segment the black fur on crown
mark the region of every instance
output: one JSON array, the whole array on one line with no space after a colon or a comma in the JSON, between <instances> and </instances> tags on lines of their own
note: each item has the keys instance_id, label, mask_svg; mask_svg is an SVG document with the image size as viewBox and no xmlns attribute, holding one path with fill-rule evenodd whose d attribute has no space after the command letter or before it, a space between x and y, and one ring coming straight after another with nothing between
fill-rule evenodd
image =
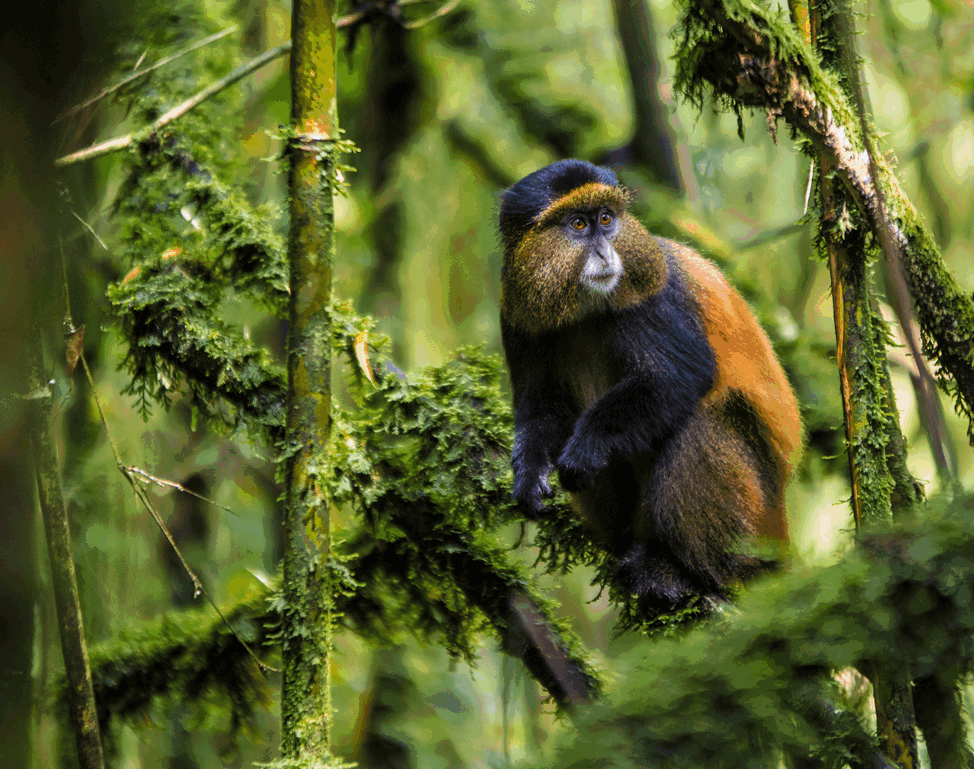
<instances>
[{"instance_id":1,"label":"black fur on crown","mask_svg":"<svg viewBox=\"0 0 974 769\"><path fill-rule=\"evenodd\" d=\"M599 183L612 186L620 186L613 171L581 160L569 159L556 162L525 177L503 193L500 204L499 221L501 235L505 248L513 247L520 239L537 221L541 213L559 199L577 188L589 183Z\"/></svg>"}]
</instances>

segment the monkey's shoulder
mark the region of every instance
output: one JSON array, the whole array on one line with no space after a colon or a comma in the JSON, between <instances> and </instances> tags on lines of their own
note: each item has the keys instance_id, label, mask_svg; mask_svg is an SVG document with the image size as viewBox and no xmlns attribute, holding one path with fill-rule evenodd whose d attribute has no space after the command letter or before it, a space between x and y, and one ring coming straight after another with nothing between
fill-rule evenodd
<instances>
[{"instance_id":1,"label":"monkey's shoulder","mask_svg":"<svg viewBox=\"0 0 974 769\"><path fill-rule=\"evenodd\" d=\"M724 359L731 368L750 362L744 368L758 368L768 375L767 367L778 367L771 343L746 300L729 282L716 264L684 244L666 239L659 239L671 263L676 265L681 287L674 292L678 295L683 294L693 305L702 324L704 333L719 358Z\"/></svg>"},{"instance_id":2,"label":"monkey's shoulder","mask_svg":"<svg viewBox=\"0 0 974 769\"><path fill-rule=\"evenodd\" d=\"M801 417L794 392L775 353L770 339L746 301L728 281L715 264L688 247L671 241L669 246L680 263L690 294L699 308L703 329L714 356L716 374L712 388L706 399L707 403L723 407L737 398L766 430L779 464L790 467L794 465L800 455L802 439Z\"/></svg>"}]
</instances>

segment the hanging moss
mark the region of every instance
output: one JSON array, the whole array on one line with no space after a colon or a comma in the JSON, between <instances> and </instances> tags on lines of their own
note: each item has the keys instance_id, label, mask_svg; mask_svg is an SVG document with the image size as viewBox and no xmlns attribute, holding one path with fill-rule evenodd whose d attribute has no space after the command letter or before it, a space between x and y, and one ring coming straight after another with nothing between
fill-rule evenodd
<instances>
[{"instance_id":1,"label":"hanging moss","mask_svg":"<svg viewBox=\"0 0 974 769\"><path fill-rule=\"evenodd\" d=\"M200 413L275 443L283 436L285 380L282 368L271 360L268 354L245 338L239 329L220 319L217 309L221 298L221 286L209 265L182 256L158 259L145 265L138 274L108 290L113 310L130 347L122 364L132 379L123 392L135 395L144 416L154 401L168 406L184 381Z\"/></svg>"},{"instance_id":2,"label":"hanging moss","mask_svg":"<svg viewBox=\"0 0 974 769\"><path fill-rule=\"evenodd\" d=\"M268 640L275 624L274 614L268 611L267 591L255 588L249 596L224 612L230 627L208 610L192 610L166 614L144 625L119 632L111 639L90 648L90 662L100 727L110 754L114 749L121 725L139 726L177 704L191 705L197 721L213 727L220 725L231 735L253 727L253 716L270 701L267 681L237 636L262 658L269 652ZM55 697L64 708L63 680L56 688Z\"/></svg>"}]
</instances>

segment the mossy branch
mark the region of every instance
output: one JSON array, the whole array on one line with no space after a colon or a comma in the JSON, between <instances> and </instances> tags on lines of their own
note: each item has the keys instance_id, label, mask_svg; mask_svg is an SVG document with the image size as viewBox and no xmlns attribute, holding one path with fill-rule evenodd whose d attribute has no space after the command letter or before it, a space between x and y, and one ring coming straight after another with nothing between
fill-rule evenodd
<instances>
[{"instance_id":1,"label":"mossy branch","mask_svg":"<svg viewBox=\"0 0 974 769\"><path fill-rule=\"evenodd\" d=\"M386 341L371 334L372 321L355 316L346 304L330 308L333 348L349 358L350 384L360 407L336 418L331 444L332 469L331 492L337 504L349 504L362 513L367 527L352 535L340 549L352 580L360 586L351 601L341 598L336 608L349 626L366 635L389 637L407 626L444 645L452 654L472 660L477 631L490 630L507 652L523 660L529 671L562 706L595 695L601 686L579 643L531 581L531 568L514 563L498 537L498 527L517 519L510 495L511 412L500 390L501 361L476 351L463 351L458 358L407 378L384 357ZM204 403L226 402L238 408L241 421L253 420L262 403L274 417L263 424L271 437L279 433L284 381L278 370L261 380L250 347L215 343L228 338L229 329L203 325L206 276L198 282L187 266L163 262L116 289L115 301L137 353L146 355L144 378L172 381L176 371L193 380L191 390L210 393ZM529 616L557 651L545 655L523 625ZM208 376L210 371L225 371L225 379L215 384ZM234 376L239 371L250 371L253 378Z\"/></svg>"},{"instance_id":2,"label":"mossy branch","mask_svg":"<svg viewBox=\"0 0 974 769\"><path fill-rule=\"evenodd\" d=\"M63 167L90 160L128 148L144 137L151 139L161 129L180 118L222 91L275 60L291 53L292 41L287 42L254 57L173 107L149 124L134 132L98 143L56 159L55 166ZM235 30L234 27L206 38L176 54L168 56L151 66L134 73L97 95L72 108L56 119L60 120L98 101L126 84L151 72L194 50L218 39ZM385 3L374 3L365 8L337 19L336 29L354 28L375 18L390 14ZM457 3L450 2L420 21L403 22L406 29L415 29L453 10ZM423 0L400 0L396 8L414 4Z\"/></svg>"},{"instance_id":3,"label":"mossy branch","mask_svg":"<svg viewBox=\"0 0 974 769\"><path fill-rule=\"evenodd\" d=\"M290 42L271 49L241 65L222 78L215 81L161 115L150 124L138 131L108 140L56 159L54 164L60 168L84 161L90 160L128 148L142 136L150 136L231 85L272 61L288 53L291 47Z\"/></svg>"},{"instance_id":4,"label":"mossy branch","mask_svg":"<svg viewBox=\"0 0 974 769\"><path fill-rule=\"evenodd\" d=\"M270 591L256 586L243 600L224 610L225 621L205 610L195 609L164 615L140 627L126 630L92 648L90 657L99 724L109 747L113 746L120 725L146 723L149 716L163 703L197 704L203 710L226 717L227 729L232 734L251 725L258 709L269 702L268 682L239 638L244 639L259 657L264 658L274 649L273 636L279 623L279 614L269 601ZM56 696L63 707L68 692L63 679L56 688Z\"/></svg>"},{"instance_id":5,"label":"mossy branch","mask_svg":"<svg viewBox=\"0 0 974 769\"><path fill-rule=\"evenodd\" d=\"M346 305L332 307L333 343L355 368L361 410L338 424L346 439L331 441L338 475L337 500L353 501L370 522L378 522L404 508L392 498L381 501L390 488L412 500L430 499L456 526L473 528L519 520L511 503L509 458L512 423L500 386L500 362L473 351L461 352L458 359L406 379L389 372L396 370L384 355L384 343L369 336L370 321L354 316ZM221 291L208 266L182 257L173 257L144 268L110 292L114 310L130 343L125 363L134 379L130 391L168 403L184 378L201 413L247 429L276 446L282 441L285 388L283 371L232 326L214 318ZM556 505L539 529L539 546L549 568L565 570L581 563L594 565L603 584L612 584L615 569L611 558L594 544L585 528L564 505ZM615 588L612 597L623 606L625 627L668 625L674 618L643 618L623 588ZM366 345L368 339L372 384L362 372L358 349Z\"/></svg>"},{"instance_id":6,"label":"mossy branch","mask_svg":"<svg viewBox=\"0 0 974 769\"><path fill-rule=\"evenodd\" d=\"M290 295L288 305L286 443L280 457L285 498L283 522L281 647L283 672L281 695L281 758L288 767L331 767L338 764L331 753L331 729L334 717L331 686L336 602L340 586L331 567L333 498L327 480L335 458L329 448L332 423L332 372L331 318L332 274L336 257L334 199L339 136L337 102L335 0L294 0L291 7L290 110L290 139L287 147L289 211L288 259Z\"/></svg>"},{"instance_id":7,"label":"mossy branch","mask_svg":"<svg viewBox=\"0 0 974 769\"><path fill-rule=\"evenodd\" d=\"M772 118L782 117L809 142L806 149L813 157L821 153L867 218L875 234L884 226L868 158L861 143L857 118L834 78L823 71L795 28L772 9L744 0L688 0L680 29L683 39L677 61L676 89L698 105L707 91L739 112L745 107L766 110ZM901 249L909 286L923 335L924 353L937 363L939 384L954 400L957 410L968 419L968 435L974 442L974 304L947 270L933 238L902 190L885 160L876 156L875 161L885 193L888 221Z\"/></svg>"},{"instance_id":8,"label":"mossy branch","mask_svg":"<svg viewBox=\"0 0 974 769\"><path fill-rule=\"evenodd\" d=\"M489 631L505 653L523 662L528 672L563 710L597 698L603 685L578 637L570 630L565 619L557 617L557 605L534 588L530 569L510 560L506 549L489 536L471 534L469 530L444 523L441 512L424 504L390 498L383 505L401 504L390 522L399 532L395 537L378 540L365 531L343 548L355 555L350 562L360 587L353 600L345 604L345 621L362 634L382 639L396 638L404 625L443 644L450 652L472 662L476 657L477 634Z\"/></svg>"},{"instance_id":9,"label":"mossy branch","mask_svg":"<svg viewBox=\"0 0 974 769\"><path fill-rule=\"evenodd\" d=\"M555 619L555 606L531 585L527 568L509 562L507 552L483 535L476 536L463 529L441 526L433 538L426 527L443 518L442 512L426 504L398 500L400 511L391 525L408 527L396 535L377 542L368 528L358 531L341 549L345 555L332 566L346 576L345 583L359 588L337 593L335 609L345 627L377 643L402 637L405 628L427 641L440 643L470 662L476 657L476 631L488 630L507 653L522 660L530 673L562 707L578 701L564 684L581 684L588 700L601 691L601 681L564 620ZM283 600L276 590L255 586L245 598L224 610L226 623L206 611L194 609L166 615L93 647L90 658L100 725L110 741L121 723L139 725L163 703L185 703L224 720L230 735L250 725L257 710L269 703L268 682L233 632L242 637L262 660L278 653ZM556 671L520 628L513 607L521 599L534 608L535 617L561 650L569 675ZM67 689L62 681L57 690L62 707L66 707Z\"/></svg>"},{"instance_id":10,"label":"mossy branch","mask_svg":"<svg viewBox=\"0 0 974 769\"><path fill-rule=\"evenodd\" d=\"M282 368L271 361L267 353L251 344L237 328L216 319L214 309L220 295L204 265L163 260L155 266L143 268L137 276L112 288L109 292L115 314L130 345L124 364L133 380L126 392L138 394L145 410L151 398L167 405L179 389L180 380L185 379L195 404L203 414L249 430L274 444L283 439L285 380Z\"/></svg>"},{"instance_id":11,"label":"mossy branch","mask_svg":"<svg viewBox=\"0 0 974 769\"><path fill-rule=\"evenodd\" d=\"M519 519L512 501L509 459L512 417L500 390L501 362L476 350L461 350L455 359L407 378L382 357L386 341L370 334L370 321L358 319L339 307L333 312L337 343L354 364L350 385L360 407L336 424L334 441L336 501L346 502L362 512L367 527L341 549L356 565L356 578L361 584L354 606L348 608L347 619L363 632L386 633L401 625L439 634L450 653L473 660L476 632L489 628L506 652L520 659L562 707L595 697L601 688L580 643L533 584L531 568L515 563L498 537L498 527ZM370 564L368 579L357 576L363 564Z\"/></svg>"},{"instance_id":12,"label":"mossy branch","mask_svg":"<svg viewBox=\"0 0 974 769\"><path fill-rule=\"evenodd\" d=\"M94 96L89 98L59 114L52 123L56 123L66 119L91 106L103 99L121 90L127 85L148 75L154 71L171 63L236 31L237 25L232 25L220 31L195 42L176 52L162 58L150 65L137 69Z\"/></svg>"},{"instance_id":13,"label":"mossy branch","mask_svg":"<svg viewBox=\"0 0 974 769\"><path fill-rule=\"evenodd\" d=\"M610 755L618 766L738 766L784 754L794 757L820 756L829 765L886 766L856 720L837 711L823 720L823 708L838 696L829 683L829 670L865 666L880 658L893 667L908 667L946 693L970 670L974 654L974 530L967 519L969 500L958 504L956 513L897 530L868 534L835 565L756 584L730 616L673 639L656 639L651 655L638 651L611 701L593 709L580 726L577 738L545 766L601 766ZM194 610L161 618L91 649L92 669L103 725L114 716L138 724L158 697L186 701L222 712L233 729L244 725L266 697L266 682L241 645L219 619ZM261 654L272 650L282 602L271 591L259 588L225 613L236 629ZM408 595L409 583L397 580L401 589L393 599L382 590L338 597L337 607L350 627L372 636L395 631L401 623L384 624L386 613L403 611L396 601ZM382 581L403 571L406 562L389 552L424 544L404 541L397 545L389 541L344 562L357 582ZM444 534L438 540L452 549L456 571L471 569L462 549L471 539ZM524 588L514 570L509 575L487 573L487 584ZM403 507L403 516L415 516L414 527L423 527L425 511ZM451 609L441 593L434 613ZM362 530L352 541L366 541L372 535ZM502 626L494 630L503 643L508 636ZM463 624L468 618L461 613L452 619ZM373 601L389 601L379 609Z\"/></svg>"},{"instance_id":14,"label":"mossy branch","mask_svg":"<svg viewBox=\"0 0 974 769\"><path fill-rule=\"evenodd\" d=\"M108 292L113 311L130 346L124 364L133 378L126 391L137 394L141 411L146 414L153 399L166 405L185 378L200 415L246 428L272 445L283 439L285 372L236 328L219 319L219 305L231 291L241 291L279 316L284 314L288 295L287 275L282 242L274 232L272 211L253 207L193 156L183 137L172 135L163 142L153 141L140 146L114 208L122 220L121 237L126 252L138 266ZM191 226L187 227L184 212L191 212ZM151 207L155 215L147 219L143 211Z\"/></svg>"},{"instance_id":15,"label":"mossy branch","mask_svg":"<svg viewBox=\"0 0 974 769\"><path fill-rule=\"evenodd\" d=\"M130 159L127 176L115 205L115 213L122 221L120 238L125 245L126 255L137 265L154 262L162 254L178 263L177 256L209 265L209 283L223 292L232 289L245 292L249 297L279 317L286 316L288 297L288 275L284 244L275 231L276 211L270 206L253 207L239 191L225 184L214 170L195 156L193 142L185 135L171 134L165 137L156 136L142 143ZM147 222L145 212L150 206L155 215Z\"/></svg>"},{"instance_id":16,"label":"mossy branch","mask_svg":"<svg viewBox=\"0 0 974 769\"><path fill-rule=\"evenodd\" d=\"M890 766L889 758L876 754L875 744L854 717L821 719L808 706L838 702L830 671L866 667L880 659L893 669L909 669L948 692L972 668L974 622L974 532L961 505L954 515L901 530L866 534L859 549L850 550L836 565L810 572L797 570L783 578L758 584L739 602L739 613L680 638L657 640L650 654L639 653L624 672L622 690L609 702L595 708L546 768L603 766L608 755L617 769L651 766L768 766L780 762L799 766L813 756L823 766Z\"/></svg>"}]
</instances>

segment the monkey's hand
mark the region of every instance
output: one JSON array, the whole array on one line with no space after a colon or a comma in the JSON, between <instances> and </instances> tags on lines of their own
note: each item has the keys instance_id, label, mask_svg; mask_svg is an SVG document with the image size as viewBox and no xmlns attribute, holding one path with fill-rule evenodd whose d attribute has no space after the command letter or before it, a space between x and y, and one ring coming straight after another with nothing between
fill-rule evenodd
<instances>
[{"instance_id":1,"label":"monkey's hand","mask_svg":"<svg viewBox=\"0 0 974 769\"><path fill-rule=\"evenodd\" d=\"M514 495L523 514L530 520L537 520L543 516L547 507L542 500L546 498L551 498L554 493L547 478L547 470L532 480L526 479L521 483L515 482Z\"/></svg>"},{"instance_id":2,"label":"monkey's hand","mask_svg":"<svg viewBox=\"0 0 974 769\"><path fill-rule=\"evenodd\" d=\"M589 446L591 442L579 437L577 429L565 446L557 462L560 483L565 490L572 492L585 490L593 486L598 472L608 466L608 457L603 457Z\"/></svg>"},{"instance_id":3,"label":"monkey's hand","mask_svg":"<svg viewBox=\"0 0 974 769\"><path fill-rule=\"evenodd\" d=\"M524 515L531 520L536 520L542 516L546 508L543 499L552 497L554 493L547 478L554 468L545 452L533 451L527 446L527 442L519 436L515 443L512 459L512 465L514 472L514 482L513 495Z\"/></svg>"}]
</instances>

